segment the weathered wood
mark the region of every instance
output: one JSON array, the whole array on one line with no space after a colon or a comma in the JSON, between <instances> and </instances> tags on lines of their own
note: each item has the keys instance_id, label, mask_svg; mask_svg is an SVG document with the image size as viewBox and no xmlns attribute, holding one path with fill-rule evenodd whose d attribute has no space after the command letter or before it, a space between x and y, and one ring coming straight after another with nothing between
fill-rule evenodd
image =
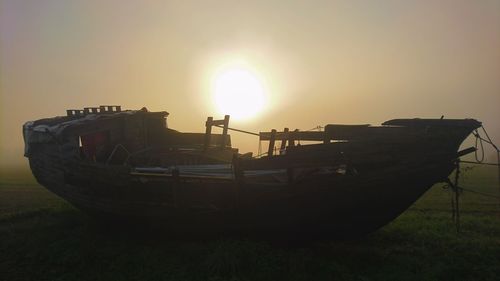
<instances>
[{"instance_id":1,"label":"weathered wood","mask_svg":"<svg viewBox=\"0 0 500 281\"><path fill-rule=\"evenodd\" d=\"M477 149L474 147L471 147L467 148L458 152L457 153L457 158L461 157L468 154L476 151Z\"/></svg>"},{"instance_id":2,"label":"weathered wood","mask_svg":"<svg viewBox=\"0 0 500 281\"><path fill-rule=\"evenodd\" d=\"M284 128L284 135L285 135L283 140L281 140L280 153L282 153L286 147L286 144L289 139L289 128Z\"/></svg>"},{"instance_id":3,"label":"weathered wood","mask_svg":"<svg viewBox=\"0 0 500 281\"><path fill-rule=\"evenodd\" d=\"M288 139L289 137L288 143L289 147L291 147L295 146L295 140L296 140L295 136L297 132L300 132L298 131L300 130L296 129L292 132L294 133L289 134Z\"/></svg>"},{"instance_id":4,"label":"weathered wood","mask_svg":"<svg viewBox=\"0 0 500 281\"><path fill-rule=\"evenodd\" d=\"M446 132L433 127L429 129L434 131L432 133L428 132L429 128L423 127L405 127L383 126L357 125L330 125L325 126L325 132L301 131L296 130L288 133L282 132L276 132L275 136L275 140L290 140L315 141L327 143L331 140L354 140L365 141L388 140L397 140L407 138L420 138L437 134L447 133ZM271 132L260 132L259 135L261 141L266 141L270 140ZM467 133L468 127L464 126L463 130L452 131L452 133Z\"/></svg>"},{"instance_id":5,"label":"weathered wood","mask_svg":"<svg viewBox=\"0 0 500 281\"><path fill-rule=\"evenodd\" d=\"M269 142L268 151L267 155L270 157L273 156L274 148L276 137L276 130L274 129L273 128L270 134Z\"/></svg>"},{"instance_id":6,"label":"weathered wood","mask_svg":"<svg viewBox=\"0 0 500 281\"><path fill-rule=\"evenodd\" d=\"M206 123L205 139L204 144L204 149L205 151L208 150L210 143L211 133L213 122L213 117L208 117Z\"/></svg>"},{"instance_id":7,"label":"weathered wood","mask_svg":"<svg viewBox=\"0 0 500 281\"><path fill-rule=\"evenodd\" d=\"M323 141L324 137L324 133L323 132L319 132L301 131L296 130L296 131L286 133L284 132L275 132L274 139L275 141L278 140L282 141L287 139L290 138L294 140L315 141ZM259 134L261 142L262 141L266 141L271 140L272 132L260 132Z\"/></svg>"},{"instance_id":8,"label":"weathered wood","mask_svg":"<svg viewBox=\"0 0 500 281\"><path fill-rule=\"evenodd\" d=\"M285 131L281 132L276 132L275 136L275 140L285 141L289 139L307 141L319 141L327 143L331 140L346 140L352 138L352 136L356 135L369 128L369 125L327 125L324 132L310 131L302 131L296 130L292 132ZM271 132L260 132L259 134L261 142L262 141L270 140L271 136Z\"/></svg>"},{"instance_id":9,"label":"weathered wood","mask_svg":"<svg viewBox=\"0 0 500 281\"><path fill-rule=\"evenodd\" d=\"M147 138L159 138L154 142L149 140L147 148L142 148L145 136L140 133L145 126L150 130L158 130L164 115L141 111L127 113L109 112L94 120L74 116L37 120L34 124L50 126L82 118L74 123L59 129L60 138L58 142L53 141L52 132L36 131L27 124L26 145L32 145L28 156L35 178L50 190L90 214L99 217L134 219L162 224L170 232L203 234L211 231L245 233L255 230L264 235L272 233L282 238L302 239L308 236L359 235L373 231L399 215L432 186L450 175L457 157L472 152L473 147L458 152L460 143L476 127L457 123L453 126L407 127L330 126L326 135L322 132L296 132L278 139L276 130L268 134L273 143L268 157L257 159L239 157L236 150L209 147L215 137L205 142L206 134L186 134L165 128L159 129L161 133L148 134ZM78 136L101 130L110 131L110 152L116 143L122 143L136 157L125 165L108 165L79 158ZM169 167L179 165L232 163L234 168L234 179L230 172L216 177L180 172L182 174L130 173L141 167ZM273 156L274 143L277 139L289 143L285 153ZM321 143L294 146L294 138L306 141L308 136ZM152 122L143 122L145 118L153 118Z\"/></svg>"},{"instance_id":10,"label":"weathered wood","mask_svg":"<svg viewBox=\"0 0 500 281\"><path fill-rule=\"evenodd\" d=\"M229 119L230 117L229 115L225 115L223 122L223 128L221 144L221 149L225 149L226 145L226 139L228 132Z\"/></svg>"},{"instance_id":11,"label":"weathered wood","mask_svg":"<svg viewBox=\"0 0 500 281\"><path fill-rule=\"evenodd\" d=\"M361 134L366 134L371 126L367 124L357 125L346 125L330 124L326 125L324 130L325 136L325 140L331 140L329 139L338 140L350 140L356 138Z\"/></svg>"}]
</instances>

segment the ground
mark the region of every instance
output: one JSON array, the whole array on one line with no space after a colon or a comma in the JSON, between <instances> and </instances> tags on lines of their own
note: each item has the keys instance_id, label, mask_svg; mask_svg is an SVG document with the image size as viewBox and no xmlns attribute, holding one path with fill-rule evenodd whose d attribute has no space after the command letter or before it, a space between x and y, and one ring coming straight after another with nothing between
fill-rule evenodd
<instances>
[{"instance_id":1,"label":"ground","mask_svg":"<svg viewBox=\"0 0 500 281\"><path fill-rule=\"evenodd\" d=\"M0 280L244 280L498 280L500 275L500 200L470 192L462 192L460 199L460 233L456 232L455 225L451 219L450 191L437 184L408 210L387 226L363 238L347 241L323 241L297 246L274 245L266 242L243 239L222 239L203 241L165 239L159 235L139 234L135 231L109 231L37 184L27 170L2 168L0 176ZM465 168L462 187L498 196L499 191L496 167Z\"/></svg>"}]
</instances>

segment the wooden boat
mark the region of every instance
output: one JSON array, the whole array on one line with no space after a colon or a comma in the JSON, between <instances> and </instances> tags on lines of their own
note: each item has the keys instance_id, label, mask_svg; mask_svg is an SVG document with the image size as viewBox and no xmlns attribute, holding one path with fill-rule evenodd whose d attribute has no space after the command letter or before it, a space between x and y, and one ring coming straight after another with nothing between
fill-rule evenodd
<instances>
[{"instance_id":1,"label":"wooden boat","mask_svg":"<svg viewBox=\"0 0 500 281\"><path fill-rule=\"evenodd\" d=\"M365 234L384 226L404 211L434 184L445 181L454 169L458 158L476 150L472 148L459 151L460 145L471 132L482 125L474 119L393 119L379 126L361 125L327 125L323 131L272 131L258 133L260 141L269 141L268 153L260 158L240 153L231 146L228 115L222 120L207 119L205 133L184 133L168 128L166 122L167 112L150 112L146 109L122 111L119 106L103 106L81 110L68 110L66 116L42 119L23 125L25 153L33 173L40 184L80 209L97 218L146 222L160 226L172 232L204 234L236 233L297 239L323 238ZM212 134L213 126L222 128L222 134ZM275 153L276 142L280 142L279 153Z\"/></svg>"}]
</instances>

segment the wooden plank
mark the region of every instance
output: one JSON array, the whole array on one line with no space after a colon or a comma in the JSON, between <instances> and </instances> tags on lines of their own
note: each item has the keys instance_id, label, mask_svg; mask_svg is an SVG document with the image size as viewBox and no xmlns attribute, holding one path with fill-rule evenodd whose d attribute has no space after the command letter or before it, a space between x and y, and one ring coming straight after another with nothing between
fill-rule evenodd
<instances>
[{"instance_id":1,"label":"wooden plank","mask_svg":"<svg viewBox=\"0 0 500 281\"><path fill-rule=\"evenodd\" d=\"M457 151L457 156L458 158L468 154L476 151L477 149L474 147L471 147L467 148L458 152Z\"/></svg>"},{"instance_id":2,"label":"wooden plank","mask_svg":"<svg viewBox=\"0 0 500 281\"><path fill-rule=\"evenodd\" d=\"M391 140L418 138L430 136L430 134L425 133L425 127L404 127L382 126L358 125L330 125L332 124L326 126L324 132L303 131L283 132L276 132L275 140L288 140L289 146L293 146L292 141L296 140L311 141L316 141L326 143L330 142L332 140L358 140L362 141ZM260 132L259 135L261 141L268 141L271 137L271 132ZM449 131L443 131L443 134L447 134Z\"/></svg>"},{"instance_id":3,"label":"wooden plank","mask_svg":"<svg viewBox=\"0 0 500 281\"><path fill-rule=\"evenodd\" d=\"M296 140L309 141L319 141L327 143L331 140L340 140L349 139L358 134L366 130L370 125L327 125L324 132L310 131L300 131L296 130L292 132L286 131L280 132L276 132L275 136L275 140L286 141L290 139ZM272 132L260 132L259 135L261 141L270 140Z\"/></svg>"},{"instance_id":4,"label":"wooden plank","mask_svg":"<svg viewBox=\"0 0 500 281\"><path fill-rule=\"evenodd\" d=\"M226 139L228 132L229 119L230 117L229 115L225 115L223 122L223 130L221 144L221 149L224 149L226 146Z\"/></svg>"},{"instance_id":5,"label":"wooden plank","mask_svg":"<svg viewBox=\"0 0 500 281\"><path fill-rule=\"evenodd\" d=\"M355 125L347 125L329 124L325 126L325 139L344 140L349 140L357 138L370 132L373 132L373 130L369 130L370 126L369 124Z\"/></svg>"},{"instance_id":6,"label":"wooden plank","mask_svg":"<svg viewBox=\"0 0 500 281\"><path fill-rule=\"evenodd\" d=\"M285 136L283 140L281 140L280 152L281 151L283 151L286 147L286 143L289 138L289 133L288 135L289 129L290 128L284 128L284 132Z\"/></svg>"},{"instance_id":7,"label":"wooden plank","mask_svg":"<svg viewBox=\"0 0 500 281\"><path fill-rule=\"evenodd\" d=\"M271 134L269 140L269 144L267 156L272 156L274 151L274 147L276 138L276 130L274 129L272 129Z\"/></svg>"},{"instance_id":8,"label":"wooden plank","mask_svg":"<svg viewBox=\"0 0 500 281\"><path fill-rule=\"evenodd\" d=\"M337 143L309 145L290 147L287 148L287 154L250 160L242 160L241 164L241 168L245 170L278 169L299 168L329 166L341 164L366 165L371 166L375 165L380 166L386 165L418 163L429 161L450 161L456 158L457 152L452 149L443 151L432 145L422 145L417 142L413 144L409 143L394 144L390 143L375 145L368 145L364 142L337 142Z\"/></svg>"},{"instance_id":9,"label":"wooden plank","mask_svg":"<svg viewBox=\"0 0 500 281\"><path fill-rule=\"evenodd\" d=\"M213 117L207 117L206 126L206 130L204 140L204 150L207 150L210 144L211 133Z\"/></svg>"},{"instance_id":10,"label":"wooden plank","mask_svg":"<svg viewBox=\"0 0 500 281\"><path fill-rule=\"evenodd\" d=\"M316 141L323 141L324 139L324 132L298 131L294 131L292 132L287 132L289 133L281 132L277 132L276 131L274 140L281 140L279 141L287 140L290 136L293 140ZM272 132L260 132L259 135L261 141L264 140L262 141L270 140Z\"/></svg>"}]
</instances>

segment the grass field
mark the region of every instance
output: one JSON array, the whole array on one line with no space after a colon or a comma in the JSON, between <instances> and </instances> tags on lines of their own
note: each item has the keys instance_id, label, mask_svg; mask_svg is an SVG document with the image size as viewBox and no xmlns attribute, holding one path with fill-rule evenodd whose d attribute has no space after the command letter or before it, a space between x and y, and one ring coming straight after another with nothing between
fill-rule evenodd
<instances>
[{"instance_id":1,"label":"grass field","mask_svg":"<svg viewBox=\"0 0 500 281\"><path fill-rule=\"evenodd\" d=\"M500 280L500 207L498 199L467 192L461 194L461 232L457 234L451 218L450 192L436 185L408 210L393 222L376 232L361 239L340 242L324 241L298 247L277 246L264 242L236 239L225 239L206 241L189 241L164 239L157 235L130 233L126 231L107 231L65 202L36 184L28 170L1 169L0 178L0 280L224 280ZM462 178L462 186L474 190L499 195L496 167L480 167L467 170Z\"/></svg>"}]
</instances>

